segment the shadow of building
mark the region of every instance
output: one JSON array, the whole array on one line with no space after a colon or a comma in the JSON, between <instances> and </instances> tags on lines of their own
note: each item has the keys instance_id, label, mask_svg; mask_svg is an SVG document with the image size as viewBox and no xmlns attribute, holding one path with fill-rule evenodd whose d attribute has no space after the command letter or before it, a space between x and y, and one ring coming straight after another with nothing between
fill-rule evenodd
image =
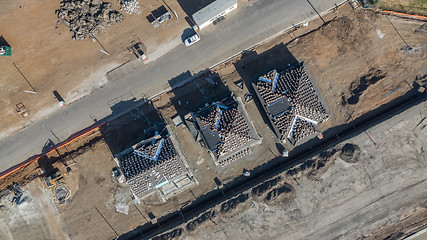
<instances>
[{"instance_id":1,"label":"shadow of building","mask_svg":"<svg viewBox=\"0 0 427 240\"><path fill-rule=\"evenodd\" d=\"M169 80L168 79L168 83L172 90L173 89L178 88L184 85L190 81L194 77L188 70L184 72L175 77L174 77Z\"/></svg>"},{"instance_id":2,"label":"shadow of building","mask_svg":"<svg viewBox=\"0 0 427 240\"><path fill-rule=\"evenodd\" d=\"M196 1L192 0L178 0L178 3L186 14L191 18L192 15L203 8L215 1L216 0L200 0Z\"/></svg>"},{"instance_id":3,"label":"shadow of building","mask_svg":"<svg viewBox=\"0 0 427 240\"><path fill-rule=\"evenodd\" d=\"M262 75L266 73L275 69L278 71L281 71L293 65L298 64L298 61L283 43L279 43L281 44L276 45L268 50L258 54L254 51L249 51L244 53L239 61L235 62L234 65L241 78L249 91L251 95L256 96L255 91L252 86L251 83L255 81ZM263 119L264 123L270 127L270 129L274 129L268 117L264 112L264 109L262 104L257 97L254 97L254 101L257 107L260 112Z\"/></svg>"},{"instance_id":4,"label":"shadow of building","mask_svg":"<svg viewBox=\"0 0 427 240\"><path fill-rule=\"evenodd\" d=\"M248 88L250 89L251 82L255 81L260 76L270 71L275 69L280 72L293 65L299 63L298 61L283 43L279 43L281 44L276 45L268 50L258 54L254 51L249 51L244 53L239 61L235 62L234 65L237 71L238 72Z\"/></svg>"},{"instance_id":5,"label":"shadow of building","mask_svg":"<svg viewBox=\"0 0 427 240\"><path fill-rule=\"evenodd\" d=\"M10 45L3 36L2 34L0 37L0 46L4 46L11 47Z\"/></svg>"},{"instance_id":6,"label":"shadow of building","mask_svg":"<svg viewBox=\"0 0 427 240\"><path fill-rule=\"evenodd\" d=\"M119 116L101 127L100 130L113 155L114 155L120 152L144 139L150 138L158 133L160 134L166 125L164 120L155 107L152 102L144 99L139 100L133 99L118 102L110 106L113 115L118 114ZM122 112L126 110L126 114ZM128 110L133 107L134 109Z\"/></svg>"},{"instance_id":7,"label":"shadow of building","mask_svg":"<svg viewBox=\"0 0 427 240\"><path fill-rule=\"evenodd\" d=\"M174 78L169 81L172 89L173 97L170 98L170 101L176 110L178 115L184 119L185 115L200 108L204 107L204 106L231 94L230 90L225 86L218 73L212 72L208 70L192 76L188 71Z\"/></svg>"}]
</instances>

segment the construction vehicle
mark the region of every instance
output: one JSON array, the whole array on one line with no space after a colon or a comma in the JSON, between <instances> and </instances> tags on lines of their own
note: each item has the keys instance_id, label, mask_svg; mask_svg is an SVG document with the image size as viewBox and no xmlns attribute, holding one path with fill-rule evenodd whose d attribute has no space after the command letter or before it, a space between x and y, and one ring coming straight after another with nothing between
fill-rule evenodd
<instances>
[{"instance_id":1,"label":"construction vehicle","mask_svg":"<svg viewBox=\"0 0 427 240\"><path fill-rule=\"evenodd\" d=\"M60 182L58 181L64 177L60 174L55 173L49 176L45 179L45 182L48 188L50 188L55 186Z\"/></svg>"},{"instance_id":2,"label":"construction vehicle","mask_svg":"<svg viewBox=\"0 0 427 240\"><path fill-rule=\"evenodd\" d=\"M7 46L0 46L0 56L11 56L11 48Z\"/></svg>"},{"instance_id":3,"label":"construction vehicle","mask_svg":"<svg viewBox=\"0 0 427 240\"><path fill-rule=\"evenodd\" d=\"M135 40L131 41L131 46L127 49L136 56L138 60L144 60L144 61L148 59L144 53L142 49L143 44L142 43L142 42L138 37L137 40Z\"/></svg>"}]
</instances>

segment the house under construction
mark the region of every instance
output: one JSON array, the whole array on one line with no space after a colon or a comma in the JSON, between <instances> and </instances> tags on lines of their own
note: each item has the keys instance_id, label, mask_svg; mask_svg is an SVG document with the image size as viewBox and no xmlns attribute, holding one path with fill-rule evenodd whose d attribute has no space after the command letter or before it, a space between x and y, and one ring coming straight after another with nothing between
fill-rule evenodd
<instances>
[{"instance_id":1,"label":"house under construction","mask_svg":"<svg viewBox=\"0 0 427 240\"><path fill-rule=\"evenodd\" d=\"M232 95L219 101L208 104L197 112L191 114L186 118L186 122L196 139L201 140L209 151L211 155L214 159L216 164L224 166L251 154L251 149L250 147L261 142L261 140L256 131L244 109L240 101L235 99Z\"/></svg>"},{"instance_id":2,"label":"house under construction","mask_svg":"<svg viewBox=\"0 0 427 240\"><path fill-rule=\"evenodd\" d=\"M130 187L136 199L140 199L149 194L155 192L160 193L159 195L164 201L181 191L188 186L195 182L190 174L184 164L181 156L176 149L171 136L168 134L163 136L158 135L138 143L124 151L116 155L115 160L124 176L126 182Z\"/></svg>"},{"instance_id":3,"label":"house under construction","mask_svg":"<svg viewBox=\"0 0 427 240\"><path fill-rule=\"evenodd\" d=\"M301 63L287 69L280 73L275 70L271 71L264 75L260 76L258 80L252 83L252 85L273 127L274 132L282 142L288 141L293 145L301 143L303 139L307 140L319 134L318 124L324 122L329 118L329 114L309 77L303 63Z\"/></svg>"}]
</instances>

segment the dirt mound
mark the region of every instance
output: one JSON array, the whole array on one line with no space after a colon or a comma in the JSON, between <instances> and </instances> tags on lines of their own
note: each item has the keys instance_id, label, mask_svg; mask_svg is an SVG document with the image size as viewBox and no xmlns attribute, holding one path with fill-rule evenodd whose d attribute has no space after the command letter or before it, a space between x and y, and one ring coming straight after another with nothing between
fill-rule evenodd
<instances>
[{"instance_id":1,"label":"dirt mound","mask_svg":"<svg viewBox=\"0 0 427 240\"><path fill-rule=\"evenodd\" d=\"M267 202L276 200L280 197L283 196L289 198L293 198L295 195L295 191L292 185L288 184L289 183L284 183L283 185L272 190L268 193L265 199ZM281 195L284 194L286 195Z\"/></svg>"},{"instance_id":2,"label":"dirt mound","mask_svg":"<svg viewBox=\"0 0 427 240\"><path fill-rule=\"evenodd\" d=\"M359 161L360 151L360 147L354 144L346 143L341 150L341 152L339 156L342 160L348 163L356 163Z\"/></svg>"},{"instance_id":3,"label":"dirt mound","mask_svg":"<svg viewBox=\"0 0 427 240\"><path fill-rule=\"evenodd\" d=\"M262 195L274 186L278 184L280 182L281 178L282 177L276 177L276 178L269 180L253 188L252 189L252 195L255 196L260 196Z\"/></svg>"},{"instance_id":4,"label":"dirt mound","mask_svg":"<svg viewBox=\"0 0 427 240\"><path fill-rule=\"evenodd\" d=\"M55 186L53 190L52 189L55 199L59 202L57 203L62 204L66 203L70 195L70 190L65 184L62 184Z\"/></svg>"},{"instance_id":5,"label":"dirt mound","mask_svg":"<svg viewBox=\"0 0 427 240\"><path fill-rule=\"evenodd\" d=\"M287 174L294 176L294 175L299 176L305 175L308 179L315 180L321 177L329 168L335 161L338 151L334 148L323 152L317 156L307 160L303 163L299 165L294 168L287 171Z\"/></svg>"},{"instance_id":6,"label":"dirt mound","mask_svg":"<svg viewBox=\"0 0 427 240\"><path fill-rule=\"evenodd\" d=\"M152 238L152 240L170 240L177 239L181 236L183 229L181 228L179 228L172 231L162 235Z\"/></svg>"},{"instance_id":7,"label":"dirt mound","mask_svg":"<svg viewBox=\"0 0 427 240\"><path fill-rule=\"evenodd\" d=\"M199 217L194 220L190 222L186 225L186 229L190 232L194 231L197 227L198 226L209 219L213 219L211 218L215 217L215 210L211 210L207 212L206 212Z\"/></svg>"},{"instance_id":8,"label":"dirt mound","mask_svg":"<svg viewBox=\"0 0 427 240\"><path fill-rule=\"evenodd\" d=\"M337 38L337 39L344 40L347 38L355 36L355 32L353 32L354 27L355 28L353 20L346 16L342 16L342 17L337 18L332 24L328 25L321 29L324 34L325 32L329 33L331 32L333 36Z\"/></svg>"},{"instance_id":9,"label":"dirt mound","mask_svg":"<svg viewBox=\"0 0 427 240\"><path fill-rule=\"evenodd\" d=\"M226 202L221 205L221 212L223 213L231 211L233 209L237 208L238 205L245 202L249 197L249 195L247 194L242 194Z\"/></svg>"},{"instance_id":10,"label":"dirt mound","mask_svg":"<svg viewBox=\"0 0 427 240\"><path fill-rule=\"evenodd\" d=\"M427 74L423 75L417 75L415 81L418 84L422 86L427 86Z\"/></svg>"},{"instance_id":11,"label":"dirt mound","mask_svg":"<svg viewBox=\"0 0 427 240\"><path fill-rule=\"evenodd\" d=\"M374 69L370 69L368 73L364 75L357 80L351 83L350 87L349 88L349 93L350 97L346 98L344 92L342 95L342 105L344 106L348 104L353 105L357 104L359 101L360 96L362 95L364 91L368 89L369 86L374 84L386 77L386 74L381 71L382 70Z\"/></svg>"},{"instance_id":12,"label":"dirt mound","mask_svg":"<svg viewBox=\"0 0 427 240\"><path fill-rule=\"evenodd\" d=\"M100 0L66 0L61 2L61 6L56 12L59 19L58 24L61 22L67 26L73 34L72 39L82 40L89 37L91 38L95 35L107 29L111 24L123 21L123 15L119 12L115 10L112 10L112 4L108 2L103 2Z\"/></svg>"},{"instance_id":13,"label":"dirt mound","mask_svg":"<svg viewBox=\"0 0 427 240\"><path fill-rule=\"evenodd\" d=\"M360 23L356 22L348 16L341 16L336 19L329 24L325 26L321 27L319 33L316 32L312 35L307 38L322 39L332 42L336 44L337 52L341 55L360 47L363 44L369 44L369 42L366 38L366 34L368 33L368 29L360 25Z\"/></svg>"}]
</instances>

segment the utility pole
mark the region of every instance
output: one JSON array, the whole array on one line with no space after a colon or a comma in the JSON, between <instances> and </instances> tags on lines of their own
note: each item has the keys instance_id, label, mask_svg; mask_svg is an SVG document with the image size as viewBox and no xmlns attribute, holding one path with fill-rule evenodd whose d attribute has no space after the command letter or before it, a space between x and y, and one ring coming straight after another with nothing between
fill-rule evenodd
<instances>
[{"instance_id":1,"label":"utility pole","mask_svg":"<svg viewBox=\"0 0 427 240\"><path fill-rule=\"evenodd\" d=\"M309 3L309 4L313 9L319 17L323 22L324 25L326 23L319 13L311 3L309 0L306 1Z\"/></svg>"},{"instance_id":2,"label":"utility pole","mask_svg":"<svg viewBox=\"0 0 427 240\"><path fill-rule=\"evenodd\" d=\"M367 131L364 131L365 133L374 145L375 146L378 144L375 142ZM351 115L347 112L346 112L349 116L352 121L354 122L354 119L353 119L352 115ZM356 128L353 124L353 128L355 132L356 130ZM338 140L339 138L337 134Z\"/></svg>"},{"instance_id":3,"label":"utility pole","mask_svg":"<svg viewBox=\"0 0 427 240\"><path fill-rule=\"evenodd\" d=\"M35 89L28 80L23 74L20 70L16 65L14 62L13 64L18 71L22 76L31 88L33 92L30 92L31 93L37 93ZM25 92L29 92L30 91L23 91Z\"/></svg>"},{"instance_id":4,"label":"utility pole","mask_svg":"<svg viewBox=\"0 0 427 240\"><path fill-rule=\"evenodd\" d=\"M138 208L134 203L134 206L140 214L144 219L146 222L149 222L147 219Z\"/></svg>"},{"instance_id":5,"label":"utility pole","mask_svg":"<svg viewBox=\"0 0 427 240\"><path fill-rule=\"evenodd\" d=\"M173 12L175 16L178 20L178 16L175 10L174 12L170 7L165 1L166 0L162 0L162 1L167 7L170 11L172 14Z\"/></svg>"},{"instance_id":6,"label":"utility pole","mask_svg":"<svg viewBox=\"0 0 427 240\"><path fill-rule=\"evenodd\" d=\"M107 55L109 55L108 51L104 48L104 47L94 35L92 35L93 39L97 40L96 41L102 48L100 51Z\"/></svg>"},{"instance_id":7,"label":"utility pole","mask_svg":"<svg viewBox=\"0 0 427 240\"><path fill-rule=\"evenodd\" d=\"M113 231L116 235L118 238L119 236L119 235L114 229L111 225L100 212L95 206L95 209L103 219L109 226Z\"/></svg>"},{"instance_id":8,"label":"utility pole","mask_svg":"<svg viewBox=\"0 0 427 240\"><path fill-rule=\"evenodd\" d=\"M386 14L385 16L391 25L402 40L409 49L412 49L404 39L393 24L390 20Z\"/></svg>"}]
</instances>

